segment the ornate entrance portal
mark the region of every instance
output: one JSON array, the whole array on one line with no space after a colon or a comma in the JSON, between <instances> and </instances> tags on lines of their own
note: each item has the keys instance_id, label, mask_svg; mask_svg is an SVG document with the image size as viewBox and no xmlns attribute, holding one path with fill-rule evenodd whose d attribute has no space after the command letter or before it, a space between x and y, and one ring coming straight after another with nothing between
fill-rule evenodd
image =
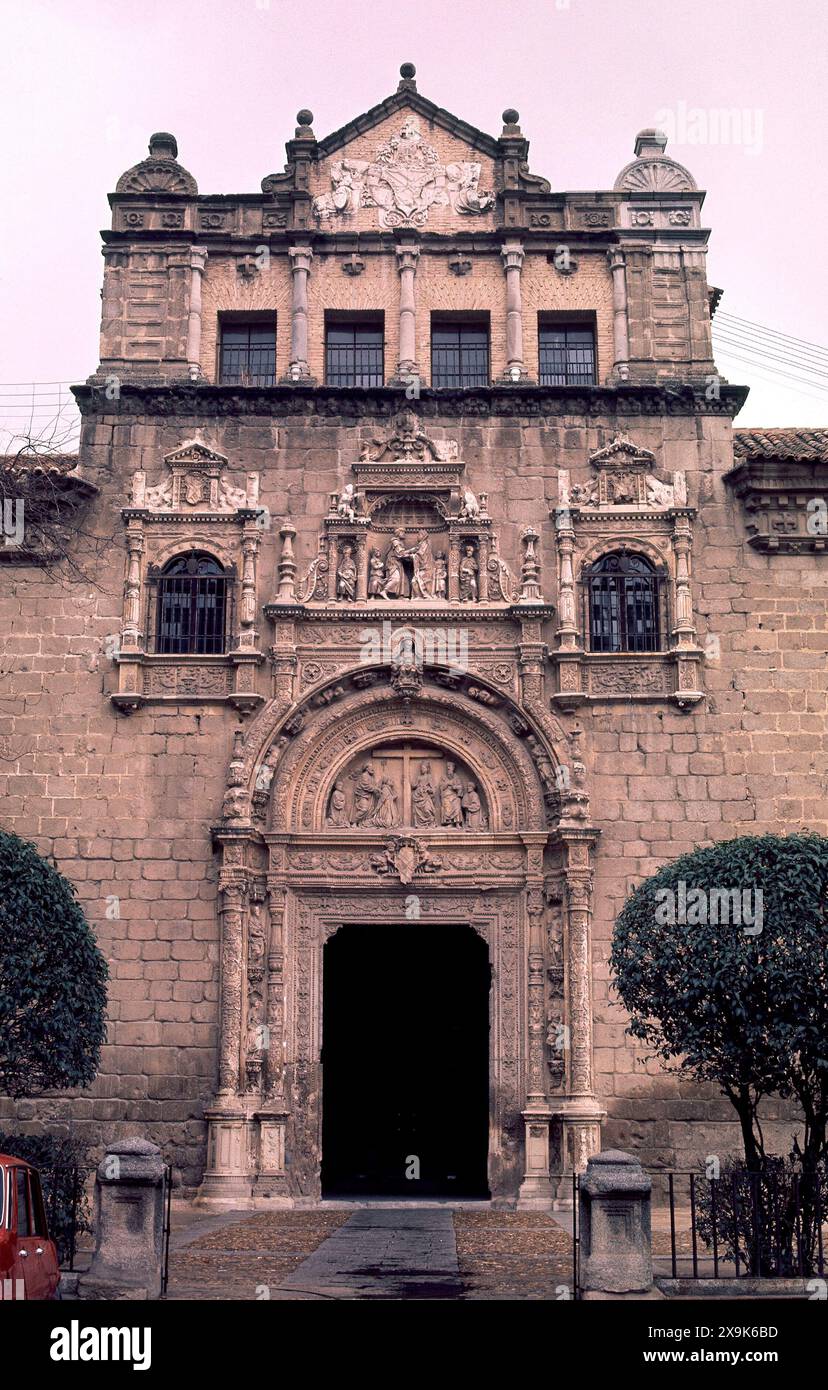
<instances>
[{"instance_id":1,"label":"ornate entrance portal","mask_svg":"<svg viewBox=\"0 0 828 1390\"><path fill-rule=\"evenodd\" d=\"M235 738L221 822L213 830L223 858L220 871L221 957L219 1083L210 1128L206 1199L292 1203L317 1201L325 1186L389 1184L409 1153L443 1187L460 1179L506 1203L549 1206L564 1172L582 1168L599 1141L601 1112L593 1093L590 923L593 843L577 724L568 736L544 699L545 637L553 609L543 601L534 530L523 532L523 575L519 585L504 562L486 505L466 488L456 447L429 441L406 415L389 443L351 467L355 481L333 499L316 555L297 595L292 526L284 525L277 598L264 609L274 626L272 698ZM485 1135L476 1143L475 1066L426 1111L386 1007L396 971L378 987L377 963L412 941L410 960L397 959L396 974L423 972L422 1024L461 1027L467 1002L460 977L432 1019L426 992L464 932L479 941L490 981ZM324 977L360 929L375 945L348 987L362 1010L359 1045L376 1080L358 1099L362 1119L349 1115L344 1084L323 1044L323 1015L336 1032L337 1004L325 999ZM440 1043L448 1070L463 1052L445 1033ZM425 1124L430 1154L418 1154L415 1135ZM370 1156L387 1141L394 1152Z\"/></svg>"},{"instance_id":2,"label":"ornate entrance portal","mask_svg":"<svg viewBox=\"0 0 828 1390\"><path fill-rule=\"evenodd\" d=\"M412 920L404 925L344 926L325 944L323 961L322 1128L322 1195L388 1195L412 1198L425 1195L488 1197L489 1037L490 972L487 943L469 927L447 925L435 926Z\"/></svg>"}]
</instances>

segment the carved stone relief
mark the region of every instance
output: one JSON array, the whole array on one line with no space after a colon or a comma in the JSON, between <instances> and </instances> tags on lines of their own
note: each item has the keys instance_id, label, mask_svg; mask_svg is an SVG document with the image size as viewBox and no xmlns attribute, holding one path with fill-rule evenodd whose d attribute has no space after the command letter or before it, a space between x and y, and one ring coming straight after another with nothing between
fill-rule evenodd
<instances>
[{"instance_id":1,"label":"carved stone relief","mask_svg":"<svg viewBox=\"0 0 828 1390\"><path fill-rule=\"evenodd\" d=\"M398 132L379 147L372 161L345 158L331 162L331 191L317 196L313 202L313 213L320 222L349 218L360 208L377 208L380 228L421 227L427 223L430 208L451 206L456 213L474 215L488 212L494 206L494 194L480 191L481 164L474 162L461 161L442 164L436 150L423 139L417 116L408 116Z\"/></svg>"}]
</instances>

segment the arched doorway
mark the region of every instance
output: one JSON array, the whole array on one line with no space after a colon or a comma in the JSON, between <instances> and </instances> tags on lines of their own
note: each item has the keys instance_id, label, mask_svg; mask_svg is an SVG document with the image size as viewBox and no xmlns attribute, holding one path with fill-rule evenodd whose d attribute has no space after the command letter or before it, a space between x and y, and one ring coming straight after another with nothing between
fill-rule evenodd
<instances>
[{"instance_id":1,"label":"arched doorway","mask_svg":"<svg viewBox=\"0 0 828 1390\"><path fill-rule=\"evenodd\" d=\"M489 998L491 975L486 942L469 927L424 925L416 921L403 924L346 925L326 942L323 961L322 1112L322 1196L488 1197L487 1171L489 1127Z\"/></svg>"}]
</instances>

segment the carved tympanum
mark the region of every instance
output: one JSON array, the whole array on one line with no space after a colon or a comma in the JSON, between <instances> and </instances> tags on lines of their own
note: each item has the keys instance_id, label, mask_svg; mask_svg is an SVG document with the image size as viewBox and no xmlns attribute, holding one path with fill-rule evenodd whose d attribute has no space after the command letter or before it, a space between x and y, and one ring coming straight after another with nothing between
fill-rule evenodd
<instances>
[{"instance_id":1,"label":"carved tympanum","mask_svg":"<svg viewBox=\"0 0 828 1390\"><path fill-rule=\"evenodd\" d=\"M389 830L403 827L421 829L442 828L484 832L490 824L487 806L477 781L469 768L427 744L412 744L379 746L367 756L360 754L335 782L328 800L324 824L330 829L352 828Z\"/></svg>"}]
</instances>

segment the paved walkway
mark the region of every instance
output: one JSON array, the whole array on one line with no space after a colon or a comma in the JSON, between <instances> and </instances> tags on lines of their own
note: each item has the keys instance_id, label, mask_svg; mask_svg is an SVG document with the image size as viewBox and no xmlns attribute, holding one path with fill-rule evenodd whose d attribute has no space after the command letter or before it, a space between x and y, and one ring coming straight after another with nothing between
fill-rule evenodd
<instances>
[{"instance_id":1,"label":"paved walkway","mask_svg":"<svg viewBox=\"0 0 828 1390\"><path fill-rule=\"evenodd\" d=\"M458 1299L463 1292L451 1209L398 1209L360 1210L349 1217L345 1224L326 1240L284 1281L283 1290L294 1289L327 1297L365 1299Z\"/></svg>"}]
</instances>

